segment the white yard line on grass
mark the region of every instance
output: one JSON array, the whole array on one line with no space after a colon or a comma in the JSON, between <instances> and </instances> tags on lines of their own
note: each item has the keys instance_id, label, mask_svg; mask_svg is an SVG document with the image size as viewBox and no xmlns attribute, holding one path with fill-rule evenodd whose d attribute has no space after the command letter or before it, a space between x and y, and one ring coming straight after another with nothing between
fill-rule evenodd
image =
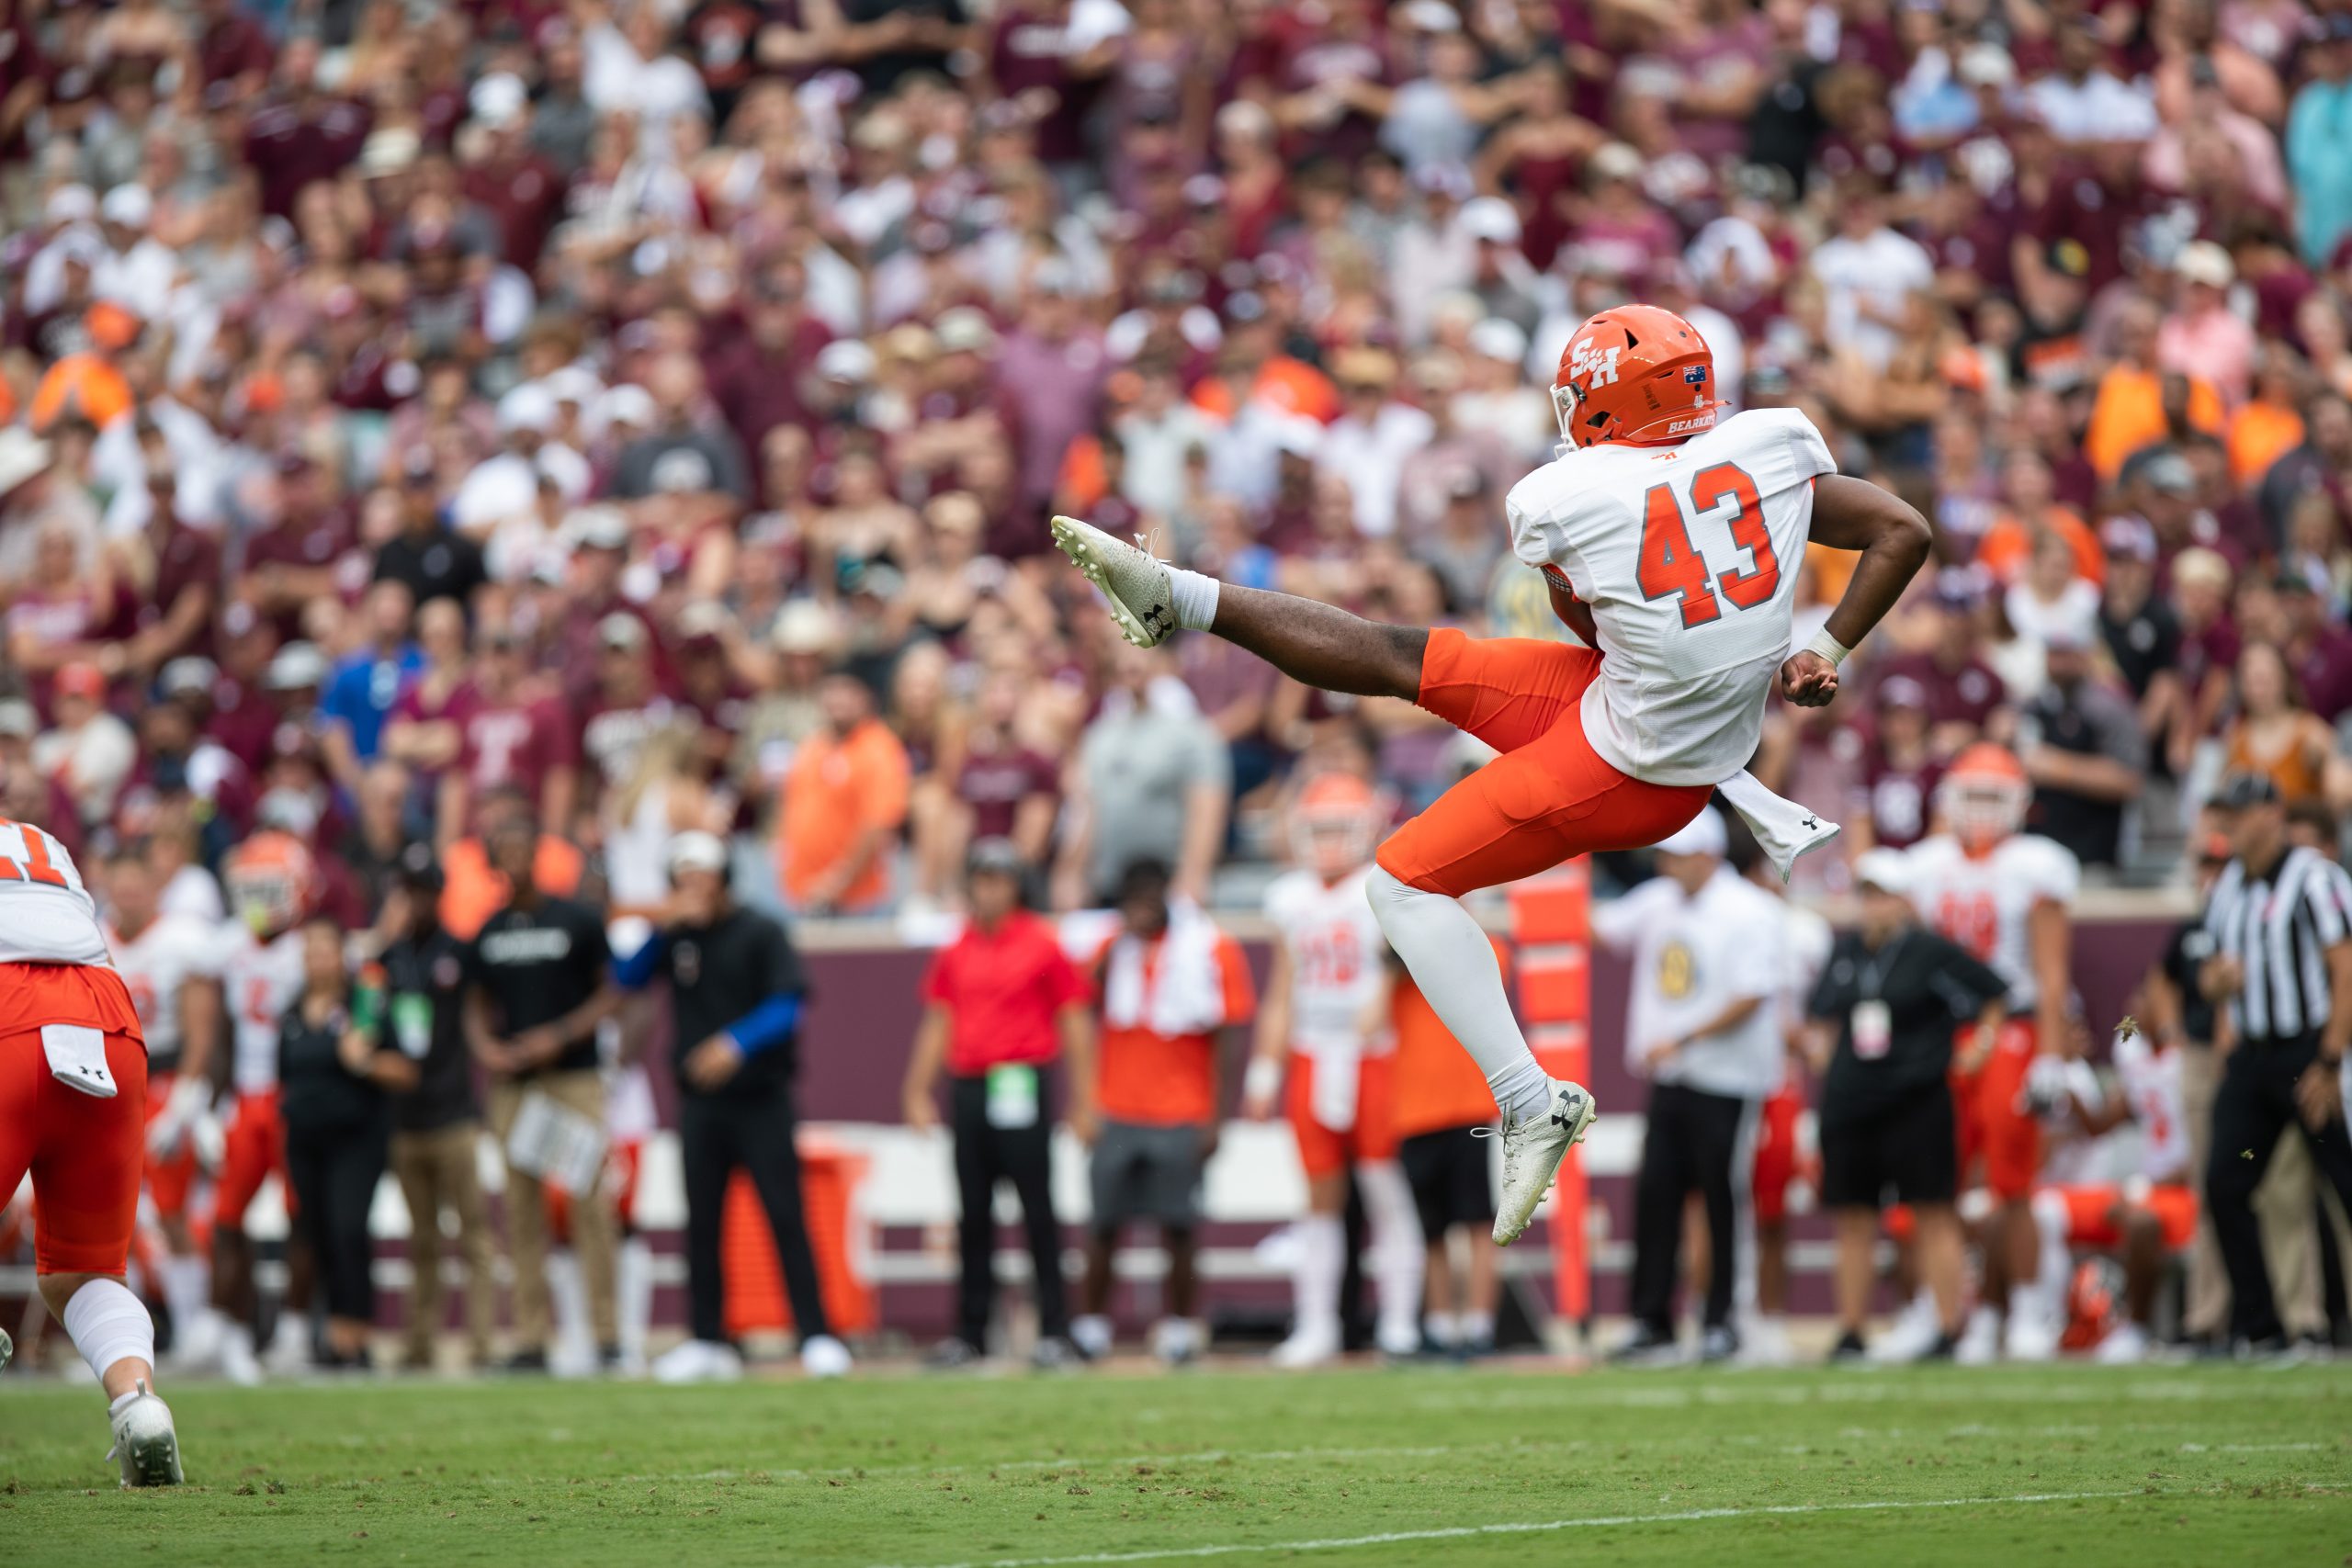
<instances>
[{"instance_id":1,"label":"white yard line on grass","mask_svg":"<svg viewBox=\"0 0 2352 1568\"><path fill-rule=\"evenodd\" d=\"M1182 1548L973 1561L935 1566L939 1568L1069 1568L1087 1564L1110 1564L1250 1554L1350 1550L1384 1545L1593 1529L1840 1513L2018 1506L2112 1499L2148 1495L2135 1489L2014 1495L1990 1497L1764 1506L1688 1510L1665 1514L1596 1517L1387 1532L1354 1537L1259 1542L1229 1542Z\"/></svg>"}]
</instances>

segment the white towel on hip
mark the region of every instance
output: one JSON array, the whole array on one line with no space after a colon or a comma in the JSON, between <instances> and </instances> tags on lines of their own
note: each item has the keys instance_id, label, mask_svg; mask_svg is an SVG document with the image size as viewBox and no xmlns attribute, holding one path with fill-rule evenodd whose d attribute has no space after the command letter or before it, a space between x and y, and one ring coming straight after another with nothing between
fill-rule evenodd
<instances>
[{"instance_id":1,"label":"white towel on hip","mask_svg":"<svg viewBox=\"0 0 2352 1568\"><path fill-rule=\"evenodd\" d=\"M1147 943L1129 934L1116 938L1108 955L1104 974L1104 1020L1114 1028L1143 1026L1170 1038L1209 1032L1226 1023L1223 977L1218 962L1219 930L1191 902L1171 902L1168 927L1159 942L1157 964L1148 985L1145 973Z\"/></svg>"},{"instance_id":2,"label":"white towel on hip","mask_svg":"<svg viewBox=\"0 0 2352 1568\"><path fill-rule=\"evenodd\" d=\"M1839 833L1840 828L1808 808L1777 795L1745 770L1718 785L1724 798L1745 820L1762 849L1779 871L1784 885L1790 878L1797 858L1826 843Z\"/></svg>"}]
</instances>

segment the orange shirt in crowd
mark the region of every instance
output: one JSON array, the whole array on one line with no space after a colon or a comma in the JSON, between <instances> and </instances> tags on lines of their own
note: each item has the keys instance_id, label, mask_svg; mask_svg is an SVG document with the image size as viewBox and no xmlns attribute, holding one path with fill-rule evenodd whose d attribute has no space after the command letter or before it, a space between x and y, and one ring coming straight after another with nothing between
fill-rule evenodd
<instances>
[{"instance_id":1,"label":"orange shirt in crowd","mask_svg":"<svg viewBox=\"0 0 2352 1568\"><path fill-rule=\"evenodd\" d=\"M782 821L778 836L779 876L788 901L801 905L840 865L861 832L870 829L895 830L907 819L911 770L904 746L880 719L867 717L843 737L822 728L801 743L793 760L782 788ZM876 902L888 892L888 854L877 853L835 901L835 908L852 911Z\"/></svg>"},{"instance_id":2,"label":"orange shirt in crowd","mask_svg":"<svg viewBox=\"0 0 2352 1568\"><path fill-rule=\"evenodd\" d=\"M1438 1131L1492 1123L1498 1117L1494 1098L1477 1065L1444 1026L1409 976L1400 974L1393 989L1391 1018L1395 1039L1393 1111L1394 1134L1400 1139ZM1508 982L1510 955L1503 944L1490 937Z\"/></svg>"},{"instance_id":3,"label":"orange shirt in crowd","mask_svg":"<svg viewBox=\"0 0 2352 1568\"><path fill-rule=\"evenodd\" d=\"M1336 388L1328 377L1306 362L1279 355L1265 361L1251 386L1250 400L1327 424L1339 416L1340 401ZM1191 400L1204 412L1229 422L1237 411L1228 384L1219 377L1207 377L1195 389Z\"/></svg>"},{"instance_id":4,"label":"orange shirt in crowd","mask_svg":"<svg viewBox=\"0 0 2352 1568\"><path fill-rule=\"evenodd\" d=\"M2160 374L2117 366L2100 380L2084 442L2084 455L2102 479L2113 480L2132 454L2165 437L2168 429L2162 407ZM2188 415L2194 428L2217 434L2222 426L2222 406L2217 390L2205 379L2190 379Z\"/></svg>"},{"instance_id":5,"label":"orange shirt in crowd","mask_svg":"<svg viewBox=\"0 0 2352 1568\"><path fill-rule=\"evenodd\" d=\"M2012 584L2024 575L2032 551L2031 531L2015 514L2003 513L1986 531L1978 547L1977 562L2003 584ZM2075 574L2096 583L2104 583L2104 554L2094 531L2070 508L2052 505L2044 512L2044 523L2065 539L2074 557Z\"/></svg>"},{"instance_id":6,"label":"orange shirt in crowd","mask_svg":"<svg viewBox=\"0 0 2352 1568\"><path fill-rule=\"evenodd\" d=\"M2239 484L2250 484L2262 477L2279 457L2301 443L2305 433L2304 423L2297 410L2256 400L2243 406L2230 420L2226 439L2232 476Z\"/></svg>"},{"instance_id":7,"label":"orange shirt in crowd","mask_svg":"<svg viewBox=\"0 0 2352 1568\"><path fill-rule=\"evenodd\" d=\"M1216 1031L1170 1037L1142 1025L1115 1027L1104 1022L1098 1044L1099 1106L1106 1119L1145 1125L1187 1125L1216 1120ZM1246 1023L1255 1015L1256 994L1245 954L1231 936L1219 932L1216 949L1224 1008L1223 1028ZM1157 983L1163 940L1151 944L1142 958L1146 997ZM1111 942L1096 954L1092 967L1098 987Z\"/></svg>"},{"instance_id":8,"label":"orange shirt in crowd","mask_svg":"<svg viewBox=\"0 0 2352 1568\"><path fill-rule=\"evenodd\" d=\"M439 910L441 927L459 941L471 941L490 917L505 906L512 889L506 877L491 867L481 840L469 837L455 842L443 859L445 883ZM553 834L541 834L535 852L534 882L545 895L571 898L580 888L585 860L578 847Z\"/></svg>"},{"instance_id":9,"label":"orange shirt in crowd","mask_svg":"<svg viewBox=\"0 0 2352 1568\"><path fill-rule=\"evenodd\" d=\"M40 378L32 396L28 411L28 423L37 432L45 432L66 415L75 415L102 429L132 406L135 400L123 372L96 354L84 353L66 355L54 363Z\"/></svg>"}]
</instances>

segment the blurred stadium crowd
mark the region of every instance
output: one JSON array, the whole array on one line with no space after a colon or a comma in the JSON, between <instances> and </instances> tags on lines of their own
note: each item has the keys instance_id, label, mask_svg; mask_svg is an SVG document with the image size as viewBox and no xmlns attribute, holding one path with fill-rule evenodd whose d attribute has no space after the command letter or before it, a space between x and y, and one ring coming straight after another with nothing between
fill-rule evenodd
<instances>
[{"instance_id":1,"label":"blurred stadium crowd","mask_svg":"<svg viewBox=\"0 0 2352 1568\"><path fill-rule=\"evenodd\" d=\"M1038 902L1105 906L1136 863L1164 863L1180 900L1255 905L1295 780L1349 772L1409 811L1479 761L1472 743L1413 707L1309 693L1215 638L1134 651L1047 551L1046 513L1078 513L1203 570L1402 621L1556 637L1538 578L1509 558L1500 500L1555 439L1545 388L1573 323L1626 299L1668 306L1701 326L1735 405L1804 407L1848 469L1899 490L1937 523L1939 564L1854 665L1833 707L1775 714L1758 773L1849 829L1800 883L1843 892L1852 853L1921 840L1943 770L1977 740L2010 747L2031 785L2030 822L2098 877L2156 883L2181 872L2201 803L2225 772L2262 773L2324 838L2352 800L2352 12L2281 0L835 0L0 2L0 816L44 826L90 863L138 845L186 913L223 918L208 871L260 826L305 841L346 930L371 923L415 841L440 852L448 928L469 935L505 896L483 846L486 811L536 814L544 878L589 886L616 915L662 903L665 845L687 829L729 836L741 897L802 919L957 909L969 845L1010 839ZM1826 614L1841 562L1817 556L1803 597Z\"/></svg>"}]
</instances>

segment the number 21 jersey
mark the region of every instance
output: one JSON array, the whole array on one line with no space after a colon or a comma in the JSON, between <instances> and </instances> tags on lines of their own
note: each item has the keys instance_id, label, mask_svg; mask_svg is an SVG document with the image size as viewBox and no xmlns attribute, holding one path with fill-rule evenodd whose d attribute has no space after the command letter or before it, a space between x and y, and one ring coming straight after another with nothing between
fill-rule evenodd
<instances>
[{"instance_id":1,"label":"number 21 jersey","mask_svg":"<svg viewBox=\"0 0 2352 1568\"><path fill-rule=\"evenodd\" d=\"M1518 483L1505 505L1518 558L1564 581L1592 610L1603 660L1582 702L1585 731L1600 756L1631 776L1666 785L1717 784L1747 766L1759 740L1764 698L1791 649L1793 596L1811 526L1814 479L1837 468L1819 431L1797 410L1766 410L1741 413L1671 448L1607 444L1566 451Z\"/></svg>"},{"instance_id":2,"label":"number 21 jersey","mask_svg":"<svg viewBox=\"0 0 2352 1568\"><path fill-rule=\"evenodd\" d=\"M37 827L0 820L0 962L110 966L109 950L93 902L69 853L56 840Z\"/></svg>"}]
</instances>

